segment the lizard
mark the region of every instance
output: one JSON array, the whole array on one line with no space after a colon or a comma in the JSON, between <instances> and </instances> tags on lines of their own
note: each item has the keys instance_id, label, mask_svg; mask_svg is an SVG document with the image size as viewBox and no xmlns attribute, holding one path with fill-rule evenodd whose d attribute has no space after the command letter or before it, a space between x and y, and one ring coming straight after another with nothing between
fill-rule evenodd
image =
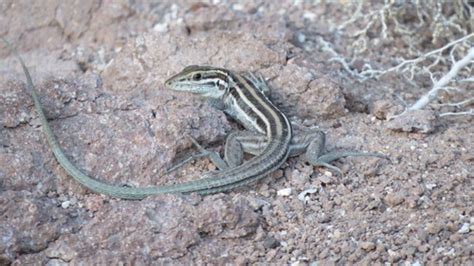
<instances>
[{"instance_id":1,"label":"lizard","mask_svg":"<svg viewBox=\"0 0 474 266\"><path fill-rule=\"evenodd\" d=\"M210 105L221 110L244 126L247 130L230 133L226 140L224 160L218 154L205 150L192 138L193 142L200 150L200 156L208 156L220 170L203 173L200 179L177 184L145 187L129 187L110 184L88 176L70 161L62 150L49 124L26 64L16 50L7 40L2 37L3 41L20 63L26 78L26 86L33 99L34 105L39 118L42 129L50 147L58 163L73 179L94 192L122 199L139 200L151 195L167 193L197 193L203 195L227 191L260 180L280 167L289 157L305 153L309 164L333 167L330 162L339 158L349 156L370 156L385 157L377 153L344 152L323 154L325 143L325 135L322 131L311 132L298 137L294 135L292 126L287 116L276 107L268 98L269 86L261 75L258 79L254 74L239 74L224 68L205 66L189 66L170 78L164 83L167 88L175 91L195 93L208 100ZM249 160L242 162L244 153L249 153L255 155ZM175 169L184 163L180 163ZM192 155L191 159L197 157Z\"/></svg>"}]
</instances>

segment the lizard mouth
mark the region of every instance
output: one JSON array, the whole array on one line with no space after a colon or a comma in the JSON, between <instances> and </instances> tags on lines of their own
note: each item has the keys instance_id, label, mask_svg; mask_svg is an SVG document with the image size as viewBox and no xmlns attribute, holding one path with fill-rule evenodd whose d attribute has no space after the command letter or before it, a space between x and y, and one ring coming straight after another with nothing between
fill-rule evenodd
<instances>
[{"instance_id":1,"label":"lizard mouth","mask_svg":"<svg viewBox=\"0 0 474 266\"><path fill-rule=\"evenodd\" d=\"M176 75L173 75L173 76L169 78L164 82L165 86L172 89L173 85L176 81L176 78L178 74Z\"/></svg>"}]
</instances>

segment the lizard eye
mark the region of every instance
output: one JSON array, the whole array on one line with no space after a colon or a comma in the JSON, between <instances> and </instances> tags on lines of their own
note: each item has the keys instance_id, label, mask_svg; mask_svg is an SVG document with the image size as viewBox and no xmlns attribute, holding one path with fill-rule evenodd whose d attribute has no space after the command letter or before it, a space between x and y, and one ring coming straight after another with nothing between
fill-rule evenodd
<instances>
[{"instance_id":1,"label":"lizard eye","mask_svg":"<svg viewBox=\"0 0 474 266\"><path fill-rule=\"evenodd\" d=\"M202 77L203 76L199 73L195 74L194 74L192 78L194 81L199 81Z\"/></svg>"}]
</instances>

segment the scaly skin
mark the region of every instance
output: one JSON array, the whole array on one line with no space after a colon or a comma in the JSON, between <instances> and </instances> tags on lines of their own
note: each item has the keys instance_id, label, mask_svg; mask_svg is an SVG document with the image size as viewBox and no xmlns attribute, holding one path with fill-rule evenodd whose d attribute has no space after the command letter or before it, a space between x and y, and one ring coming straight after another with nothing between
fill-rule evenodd
<instances>
[{"instance_id":1,"label":"scaly skin","mask_svg":"<svg viewBox=\"0 0 474 266\"><path fill-rule=\"evenodd\" d=\"M284 136L279 132L269 132L274 141L273 145L268 145L267 152L263 153L244 164L237 167L217 172L205 173L201 179L180 184L137 188L112 185L97 180L85 174L74 165L66 156L60 147L58 142L50 126L44 113L42 105L39 99L30 74L24 62L14 47L12 47L3 37L2 39L6 45L20 62L26 77L27 83L27 87L31 94L45 135L52 151L58 162L67 173L77 181L94 192L124 199L142 199L148 196L153 195L167 193L185 193L196 192L200 194L205 194L214 193L227 190L253 182L264 177L269 173L275 170L285 162L288 155L288 148L291 137L291 128L286 117L267 100L261 102L269 110L277 115L276 119L284 120ZM226 70L215 68L209 68L210 70L225 71L227 75L231 75L238 81L245 83L245 80L239 75ZM166 82L167 87L173 89L180 84L177 80L179 74ZM266 160L270 160L271 164L266 167L261 167ZM248 97L260 97L257 91L255 94ZM274 152L277 152L278 158L274 157ZM211 94L208 98L213 97ZM252 164L254 168L250 167Z\"/></svg>"},{"instance_id":2,"label":"scaly skin","mask_svg":"<svg viewBox=\"0 0 474 266\"><path fill-rule=\"evenodd\" d=\"M32 96L45 135L52 151L58 162L69 175L86 187L95 192L123 199L142 199L151 195L167 193L191 193L208 194L226 191L238 187L257 181L280 167L288 157L305 153L307 160L310 164L328 167L337 171L341 171L328 163L339 158L350 156L372 156L386 158L385 156L375 153L347 152L336 152L324 154L325 137L323 132L316 131L294 136L291 126L286 116L267 98L270 89L263 78L259 78L250 73L246 75L241 75L222 68L203 66L189 66L166 81L165 84L169 89L197 94L209 100L211 105L224 111L244 126L249 131L230 133L226 147L226 161L222 160L219 155L205 150L195 142L200 149L202 155L208 156L221 170L217 172L210 172L203 174L201 179L174 185L143 187L138 188L118 186L105 183L88 176L80 170L66 157L49 125L29 72L24 62L15 49L3 38L6 45L20 62L26 77L28 89ZM255 155L252 159L242 163L243 153L249 153Z\"/></svg>"}]
</instances>

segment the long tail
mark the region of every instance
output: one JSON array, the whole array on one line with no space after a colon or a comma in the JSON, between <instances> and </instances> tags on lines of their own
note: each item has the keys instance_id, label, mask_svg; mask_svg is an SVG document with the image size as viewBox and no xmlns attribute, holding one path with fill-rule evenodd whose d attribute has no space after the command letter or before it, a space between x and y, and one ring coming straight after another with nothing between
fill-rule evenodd
<instances>
[{"instance_id":1,"label":"long tail","mask_svg":"<svg viewBox=\"0 0 474 266\"><path fill-rule=\"evenodd\" d=\"M44 112L36 90L33 84L32 79L27 67L15 48L4 38L0 37L8 48L20 62L27 80L27 87L32 96L36 110L40 119L44 134L45 134L51 149L59 163L66 172L78 182L95 192L123 199L131 199L135 200L144 198L151 195L167 193L177 193L196 192L206 194L206 191L212 178L197 180L175 185L156 186L135 188L112 185L102 182L90 177L77 168L66 156L60 147L58 142L49 124Z\"/></svg>"}]
</instances>

